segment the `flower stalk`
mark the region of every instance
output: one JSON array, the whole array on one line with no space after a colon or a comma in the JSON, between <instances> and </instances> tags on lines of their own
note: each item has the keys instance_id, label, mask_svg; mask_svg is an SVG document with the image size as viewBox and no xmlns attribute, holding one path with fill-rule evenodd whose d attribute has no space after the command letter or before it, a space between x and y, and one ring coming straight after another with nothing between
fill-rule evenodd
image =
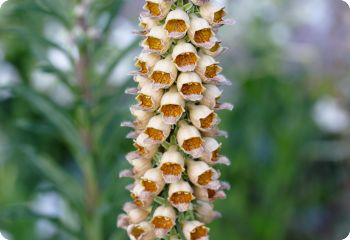
<instances>
[{"instance_id":1,"label":"flower stalk","mask_svg":"<svg viewBox=\"0 0 350 240\"><path fill-rule=\"evenodd\" d=\"M222 215L213 208L213 201L226 198L225 190L229 189L229 184L220 180L220 172L214 168L216 164L230 165L229 159L220 154L221 144L215 138L227 134L217 128L220 122L217 110L232 110L232 104L219 102L223 91L222 86L230 83L221 73L222 69L215 59L224 49L217 37L218 28L233 21L225 18L225 8L214 0L145 0L144 11L139 18L141 30L136 32L144 37L142 44L143 51L135 60L135 65L138 69L132 73L138 86L125 92L136 95L137 104L132 106L130 110L135 119L121 125L135 129L128 136L134 139L135 150L125 156L133 168L120 172L120 177L130 177L135 181L126 188L130 191L133 203L127 203L123 213L118 217L117 226L126 230L130 239L137 240L168 239L204 240L209 238L209 229L206 225Z\"/></svg>"}]
</instances>

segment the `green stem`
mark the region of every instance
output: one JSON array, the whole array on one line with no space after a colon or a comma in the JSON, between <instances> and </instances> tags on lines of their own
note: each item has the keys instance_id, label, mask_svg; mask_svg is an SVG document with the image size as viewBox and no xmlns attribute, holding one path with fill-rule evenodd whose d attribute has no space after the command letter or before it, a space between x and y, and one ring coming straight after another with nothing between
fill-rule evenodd
<instances>
[{"instance_id":1,"label":"green stem","mask_svg":"<svg viewBox=\"0 0 350 240\"><path fill-rule=\"evenodd\" d=\"M177 3L178 8L179 7L183 7L184 3L184 0L178 0Z\"/></svg>"}]
</instances>

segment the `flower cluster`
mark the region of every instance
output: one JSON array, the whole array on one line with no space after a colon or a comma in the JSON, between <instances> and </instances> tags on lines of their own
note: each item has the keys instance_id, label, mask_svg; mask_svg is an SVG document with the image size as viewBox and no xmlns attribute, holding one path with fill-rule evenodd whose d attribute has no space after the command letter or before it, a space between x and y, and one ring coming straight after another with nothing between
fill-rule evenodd
<instances>
[{"instance_id":1,"label":"flower cluster","mask_svg":"<svg viewBox=\"0 0 350 240\"><path fill-rule=\"evenodd\" d=\"M125 229L132 240L169 239L205 240L209 238L209 228L204 225L221 216L219 212L214 211L212 202L226 197L224 190L230 188L229 184L220 180L220 172L213 167L217 164L230 165L229 159L220 154L221 145L214 137L227 135L217 127L220 121L217 110L227 109L232 110L232 104L219 102L222 92L220 86L231 83L221 74L222 68L214 58L225 50L216 36L218 28L225 24L230 24L234 21L224 18L226 14L224 6L214 0L146 0L140 19L141 34L144 38L141 44L143 51L135 60L135 66L139 69L133 73L134 79L138 86L127 90L127 93L136 95L137 103L130 108L135 119L131 122L125 122L121 124L134 129L128 136L133 139L136 150L126 155L126 158L133 168L121 172L120 177L132 177L135 181L127 187L131 194L133 201L125 204L123 209L125 213L120 215L117 222L118 227Z\"/></svg>"}]
</instances>

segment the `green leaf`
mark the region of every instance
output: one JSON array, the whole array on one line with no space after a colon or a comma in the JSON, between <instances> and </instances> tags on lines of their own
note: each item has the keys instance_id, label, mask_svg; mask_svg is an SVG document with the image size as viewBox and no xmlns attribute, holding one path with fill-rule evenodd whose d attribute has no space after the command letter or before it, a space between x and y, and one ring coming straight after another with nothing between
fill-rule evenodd
<instances>
[{"instance_id":1,"label":"green leaf","mask_svg":"<svg viewBox=\"0 0 350 240\"><path fill-rule=\"evenodd\" d=\"M183 6L183 10L187 12L190 10L191 10L191 9L193 6L193 4L189 2L190 3L188 3Z\"/></svg>"},{"instance_id":2,"label":"green leaf","mask_svg":"<svg viewBox=\"0 0 350 240\"><path fill-rule=\"evenodd\" d=\"M53 161L47 157L40 156L36 154L32 148L25 146L21 148L23 152L27 157L27 158L32 165L41 172L42 175L46 177L46 179L50 181L59 192L66 198L70 200L69 202L73 204L76 209L80 209L84 202L84 197L83 199L84 194L82 190L83 189L80 183L76 179L72 177L68 174L59 166Z\"/></svg>"}]
</instances>

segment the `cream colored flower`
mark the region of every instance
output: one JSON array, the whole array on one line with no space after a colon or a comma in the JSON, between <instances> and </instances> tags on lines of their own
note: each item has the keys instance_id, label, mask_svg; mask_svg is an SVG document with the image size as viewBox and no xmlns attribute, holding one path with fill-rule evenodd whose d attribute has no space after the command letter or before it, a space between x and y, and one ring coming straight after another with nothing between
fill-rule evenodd
<instances>
[{"instance_id":1,"label":"cream colored flower","mask_svg":"<svg viewBox=\"0 0 350 240\"><path fill-rule=\"evenodd\" d=\"M187 160L187 172L190 179L193 184L199 187L200 187L217 190L221 187L221 184L219 180L220 174L206 163L202 161Z\"/></svg>"},{"instance_id":2,"label":"cream colored flower","mask_svg":"<svg viewBox=\"0 0 350 240\"><path fill-rule=\"evenodd\" d=\"M124 170L119 173L119 177L128 177L139 178L144 175L146 171L152 168L152 163L151 159L150 159L136 158L138 159L133 159L128 162L134 167L131 170L127 169L128 170Z\"/></svg>"},{"instance_id":3,"label":"cream colored flower","mask_svg":"<svg viewBox=\"0 0 350 240\"><path fill-rule=\"evenodd\" d=\"M165 182L162 176L162 174L159 168L153 168L146 171L146 172L141 179L140 184L144 187L144 191L148 192L149 193L154 196L158 195L163 189L165 185Z\"/></svg>"},{"instance_id":4,"label":"cream colored flower","mask_svg":"<svg viewBox=\"0 0 350 240\"><path fill-rule=\"evenodd\" d=\"M202 160L211 165L218 164L223 164L229 166L231 163L229 159L227 157L220 155L220 151L221 145L216 139L207 137L205 138L204 139L204 147L205 151L203 155L199 158Z\"/></svg>"},{"instance_id":5,"label":"cream colored flower","mask_svg":"<svg viewBox=\"0 0 350 240\"><path fill-rule=\"evenodd\" d=\"M153 18L145 15L143 14L141 14L139 18L139 27L143 30L139 32L137 32L141 35L146 35L153 27L157 26L161 25L160 24L159 20Z\"/></svg>"},{"instance_id":6,"label":"cream colored flower","mask_svg":"<svg viewBox=\"0 0 350 240\"><path fill-rule=\"evenodd\" d=\"M212 202L218 199L225 199L226 197L226 195L224 191L222 190L218 190L208 189L201 187L195 187L194 190L194 194L198 201L199 200L208 202Z\"/></svg>"},{"instance_id":7,"label":"cream colored flower","mask_svg":"<svg viewBox=\"0 0 350 240\"><path fill-rule=\"evenodd\" d=\"M189 72L194 71L195 67L196 68L199 57L197 54L197 51L195 47L191 44L184 41L179 41L175 47L174 48L172 54L172 58L178 70L182 72Z\"/></svg>"},{"instance_id":8,"label":"cream colored flower","mask_svg":"<svg viewBox=\"0 0 350 240\"><path fill-rule=\"evenodd\" d=\"M146 3L143 8L147 11L148 15L153 18L161 20L165 18L165 17L169 12L171 8L172 2L173 1L165 0L146 0Z\"/></svg>"},{"instance_id":9,"label":"cream colored flower","mask_svg":"<svg viewBox=\"0 0 350 240\"><path fill-rule=\"evenodd\" d=\"M178 90L185 100L192 101L200 101L203 97L203 93L205 89L202 84L202 80L200 78L197 73L191 72L185 72L187 73L182 73L178 76L177 83L177 88Z\"/></svg>"},{"instance_id":10,"label":"cream colored flower","mask_svg":"<svg viewBox=\"0 0 350 240\"><path fill-rule=\"evenodd\" d=\"M146 144L145 141L148 137L148 135L143 133L141 133L134 141L134 146L137 150L128 154L127 155L126 157L128 161L130 161L138 158L149 159L153 158L154 154L158 151L159 145L150 144Z\"/></svg>"},{"instance_id":11,"label":"cream colored flower","mask_svg":"<svg viewBox=\"0 0 350 240\"><path fill-rule=\"evenodd\" d=\"M171 146L162 156L161 161L159 167L162 173L164 179L166 183L174 183L180 180L182 175L182 173L185 169L184 168L184 163L185 165L184 159L181 153L177 151L177 147L175 146Z\"/></svg>"},{"instance_id":12,"label":"cream colored flower","mask_svg":"<svg viewBox=\"0 0 350 240\"><path fill-rule=\"evenodd\" d=\"M140 110L133 107L130 107L130 111L131 113L135 118L132 122L130 121L122 122L121 125L123 127L128 127L133 128L137 130L143 130L147 125L149 121L154 115L156 113L152 112L149 112Z\"/></svg>"},{"instance_id":13,"label":"cream colored flower","mask_svg":"<svg viewBox=\"0 0 350 240\"><path fill-rule=\"evenodd\" d=\"M179 124L179 128L177 134L177 141L181 149L186 153L190 155L194 158L197 158L201 156L204 152L204 142L199 131L194 126L190 125L184 121L180 121Z\"/></svg>"},{"instance_id":14,"label":"cream colored flower","mask_svg":"<svg viewBox=\"0 0 350 240\"><path fill-rule=\"evenodd\" d=\"M205 4L200 7L200 15L209 22L212 26L217 27L225 24L229 24L231 25L235 23L235 21L231 19L224 19L224 18L227 14L225 10L225 6L217 1L212 1Z\"/></svg>"},{"instance_id":15,"label":"cream colored flower","mask_svg":"<svg viewBox=\"0 0 350 240\"><path fill-rule=\"evenodd\" d=\"M163 119L164 123L172 125L177 123L176 122L181 118L182 115L185 111L185 101L181 94L177 91L176 86L174 86L169 89L169 91L164 94L161 100L159 111L160 112Z\"/></svg>"},{"instance_id":16,"label":"cream colored flower","mask_svg":"<svg viewBox=\"0 0 350 240\"><path fill-rule=\"evenodd\" d=\"M156 63L149 77L151 82L152 82L153 88L157 89L161 89L168 88L174 83L177 77L177 72L176 65L168 58L161 60Z\"/></svg>"},{"instance_id":17,"label":"cream colored flower","mask_svg":"<svg viewBox=\"0 0 350 240\"><path fill-rule=\"evenodd\" d=\"M216 57L220 55L226 51L227 51L228 48L227 47L223 47L221 41L219 41L215 36L213 40L215 42L213 46L210 48L206 49L202 49L203 53L204 53L213 57Z\"/></svg>"},{"instance_id":18,"label":"cream colored flower","mask_svg":"<svg viewBox=\"0 0 350 240\"><path fill-rule=\"evenodd\" d=\"M150 53L159 54L161 55L165 53L170 47L172 43L171 39L170 39L166 30L161 26L156 26L155 28L154 26L146 36L145 40L141 44L144 49L144 51Z\"/></svg>"},{"instance_id":19,"label":"cream colored flower","mask_svg":"<svg viewBox=\"0 0 350 240\"><path fill-rule=\"evenodd\" d=\"M140 223L145 220L148 216L150 212L150 209L145 209L139 208L134 204L133 204L129 206L133 206L132 208L128 208L123 210L127 213L126 214L122 214L118 216L117 225L120 228L127 229L128 226L132 224L135 224Z\"/></svg>"},{"instance_id":20,"label":"cream colored flower","mask_svg":"<svg viewBox=\"0 0 350 240\"><path fill-rule=\"evenodd\" d=\"M187 240L209 240L209 229L202 223L198 221L186 221L183 225L183 233L186 239Z\"/></svg>"},{"instance_id":21,"label":"cream colored flower","mask_svg":"<svg viewBox=\"0 0 350 240\"><path fill-rule=\"evenodd\" d=\"M192 124L202 131L208 131L213 128L219 124L220 120L215 112L206 106L202 105L188 104L189 112L189 116L191 120Z\"/></svg>"},{"instance_id":22,"label":"cream colored flower","mask_svg":"<svg viewBox=\"0 0 350 240\"><path fill-rule=\"evenodd\" d=\"M220 212L216 211L214 211L214 208L212 204L207 202L199 201L197 201L197 204L194 209L195 209L198 220L206 224L207 224L221 217L222 215Z\"/></svg>"},{"instance_id":23,"label":"cream colored flower","mask_svg":"<svg viewBox=\"0 0 350 240\"><path fill-rule=\"evenodd\" d=\"M155 235L153 226L151 223L147 222L140 222L142 223L134 224L130 225L127 229L127 231L128 235L131 240L153 240L155 239Z\"/></svg>"},{"instance_id":24,"label":"cream colored flower","mask_svg":"<svg viewBox=\"0 0 350 240\"><path fill-rule=\"evenodd\" d=\"M201 52L199 56L200 56L200 59L197 66L196 71L200 76L205 83L210 83L222 85L231 85L231 81L230 83L223 75L220 75L222 69L219 65L219 62L217 61L212 57Z\"/></svg>"},{"instance_id":25,"label":"cream colored flower","mask_svg":"<svg viewBox=\"0 0 350 240\"><path fill-rule=\"evenodd\" d=\"M156 63L161 59L159 55L147 53L142 52L139 56L135 58L135 66L139 68L138 72L137 73L141 75L148 76L148 75L151 71Z\"/></svg>"},{"instance_id":26,"label":"cream colored flower","mask_svg":"<svg viewBox=\"0 0 350 240\"><path fill-rule=\"evenodd\" d=\"M203 105L205 105L211 109L215 109L216 108L218 99L220 99L221 95L222 95L223 91L219 89L216 85L210 84L203 85L206 89L204 93L203 92L203 97L201 101L199 102Z\"/></svg>"},{"instance_id":27,"label":"cream colored flower","mask_svg":"<svg viewBox=\"0 0 350 240\"><path fill-rule=\"evenodd\" d=\"M136 206L140 208L146 209L150 207L153 201L152 193L147 191L145 191L145 187L140 183L142 182L138 180L131 186L129 187L131 188L130 190L131 196Z\"/></svg>"},{"instance_id":28,"label":"cream colored flower","mask_svg":"<svg viewBox=\"0 0 350 240\"><path fill-rule=\"evenodd\" d=\"M170 184L168 194L168 200L171 204L173 206L181 212L183 212L188 211L191 206L191 202L195 199L193 195L193 191L189 183L185 181L181 180L177 182Z\"/></svg>"},{"instance_id":29,"label":"cream colored flower","mask_svg":"<svg viewBox=\"0 0 350 240\"><path fill-rule=\"evenodd\" d=\"M215 34L212 28L206 20L202 18L200 18L194 14L191 14L190 19L191 17L191 22L189 32L188 30L188 35L191 41L195 46L207 49L211 49L215 44Z\"/></svg>"},{"instance_id":30,"label":"cream colored flower","mask_svg":"<svg viewBox=\"0 0 350 240\"><path fill-rule=\"evenodd\" d=\"M166 19L164 27L167 31L169 34L170 38L179 39L183 38L186 34L190 26L190 19L188 15L185 11L180 8L177 8L169 13Z\"/></svg>"},{"instance_id":31,"label":"cream colored flower","mask_svg":"<svg viewBox=\"0 0 350 240\"><path fill-rule=\"evenodd\" d=\"M176 223L176 213L172 206L159 206L155 211L152 218L151 223L152 223L155 230L155 233L156 237L161 239L164 238L175 225Z\"/></svg>"},{"instance_id":32,"label":"cream colored flower","mask_svg":"<svg viewBox=\"0 0 350 240\"><path fill-rule=\"evenodd\" d=\"M162 89L158 89L158 90L153 89L152 84L147 84L141 88L138 93L136 97L137 102L138 100L138 104L133 107L141 110L148 111L152 112L157 110L159 108L161 99L163 95L163 91Z\"/></svg>"},{"instance_id":33,"label":"cream colored flower","mask_svg":"<svg viewBox=\"0 0 350 240\"><path fill-rule=\"evenodd\" d=\"M171 130L171 125L166 124L164 123L161 115L157 115L157 116L152 117L149 121L145 130L144 129L144 133L148 136L144 141L145 144L158 144L163 142L167 139L170 134Z\"/></svg>"}]
</instances>

